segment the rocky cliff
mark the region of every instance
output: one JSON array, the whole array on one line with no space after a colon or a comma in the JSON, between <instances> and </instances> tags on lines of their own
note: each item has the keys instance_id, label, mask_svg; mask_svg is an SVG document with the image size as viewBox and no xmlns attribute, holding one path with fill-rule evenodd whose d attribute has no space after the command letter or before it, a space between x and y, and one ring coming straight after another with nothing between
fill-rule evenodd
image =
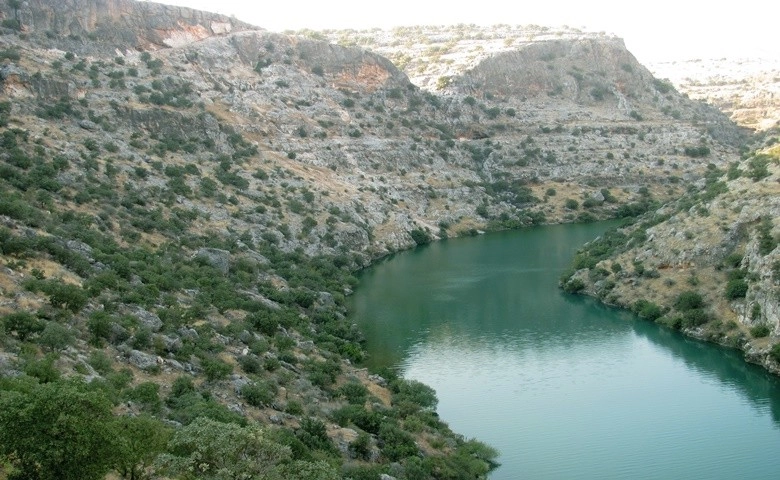
<instances>
[{"instance_id":1,"label":"rocky cliff","mask_svg":"<svg viewBox=\"0 0 780 480\"><path fill-rule=\"evenodd\" d=\"M778 134L770 131L763 140L764 146L740 162L735 162L726 170L712 169L705 180L682 198L646 215L635 225L619 229L584 247L574 262L575 271L563 278L564 288L597 296L607 302L629 308L641 316L703 339L742 349L748 360L762 365L774 373L780 373L780 280L780 223L780 155L776 146Z\"/></svg>"},{"instance_id":2,"label":"rocky cliff","mask_svg":"<svg viewBox=\"0 0 780 480\"><path fill-rule=\"evenodd\" d=\"M458 437L435 417L435 396L422 385L370 375L352 364L364 358L360 332L347 320L346 299L356 282L354 271L387 254L437 239L548 222L582 221L638 214L669 200L738 159L740 130L712 108L689 100L647 73L616 39L574 35L518 47L517 51L479 59L469 71L449 78L438 93L419 89L391 60L366 50L300 36L271 33L224 17L139 1L32 1L3 3L0 36L0 259L0 369L5 376L54 381L60 376L99 380L117 409L150 414L187 426L198 416L240 423L250 419L272 427L269 439L285 447L283 468L321 469L310 478L333 478L335 464L343 475L461 472L474 479L485 474L496 452Z\"/></svg>"},{"instance_id":3,"label":"rocky cliff","mask_svg":"<svg viewBox=\"0 0 780 480\"><path fill-rule=\"evenodd\" d=\"M25 34L34 38L38 44L82 54L100 53L108 55L135 50L153 50L161 48L180 47L210 37L256 28L230 17L191 9L150 2L138 2L134 0L66 0L58 2L43 0L26 0L17 4L5 1L0 7L0 16L8 27L16 25Z\"/></svg>"},{"instance_id":4,"label":"rocky cliff","mask_svg":"<svg viewBox=\"0 0 780 480\"><path fill-rule=\"evenodd\" d=\"M302 31L303 35L325 38L343 45L357 45L388 56L410 76L412 82L424 89L435 91L445 89L451 80L472 69L485 60L506 53L517 56L519 50L536 45L533 49L541 49L548 64L566 56L561 50L551 54L554 44L564 45L572 40L581 45L598 40L603 45L584 55L580 59L590 58L597 65L606 60L600 67L585 69L607 75L609 68L626 68L634 63L633 57L625 52L621 41L602 32L588 32L565 27L555 28L533 25L495 25L491 26L457 25L453 26L429 26L401 27L391 30L342 30L318 32ZM726 112L739 125L758 130L770 129L778 122L780 109L778 59L751 57L748 51L743 58L694 59L672 62L657 62L646 66L656 78L666 81L691 98L704 101ZM583 79L582 73L575 70L561 76L559 71L549 83L530 84L549 92L545 85L562 93L576 89ZM596 77L596 84L582 92L594 91L599 97L615 85ZM604 47L610 43L618 47L610 52ZM680 112L672 105L670 112ZM626 76L619 70L613 74Z\"/></svg>"}]
</instances>

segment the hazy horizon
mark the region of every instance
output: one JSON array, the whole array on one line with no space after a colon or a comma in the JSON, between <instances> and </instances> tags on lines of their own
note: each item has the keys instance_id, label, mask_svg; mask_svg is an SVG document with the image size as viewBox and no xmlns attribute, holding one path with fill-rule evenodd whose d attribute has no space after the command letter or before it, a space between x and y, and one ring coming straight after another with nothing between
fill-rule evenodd
<instances>
[{"instance_id":1,"label":"hazy horizon","mask_svg":"<svg viewBox=\"0 0 780 480\"><path fill-rule=\"evenodd\" d=\"M780 58L780 49L773 37L773 15L767 15L765 3L755 0L742 1L738 10L731 4L705 5L663 0L627 8L624 3L611 0L597 0L585 3L571 0L504 5L497 0L484 0L477 10L442 2L417 2L401 0L382 6L349 0L336 0L327 3L306 1L261 5L238 0L164 0L160 2L230 15L248 23L273 31L310 29L317 30L352 28L357 30L374 28L389 29L400 26L474 24L484 26L499 24L519 25L566 26L590 32L603 32L623 38L628 49L643 63L701 58Z\"/></svg>"}]
</instances>

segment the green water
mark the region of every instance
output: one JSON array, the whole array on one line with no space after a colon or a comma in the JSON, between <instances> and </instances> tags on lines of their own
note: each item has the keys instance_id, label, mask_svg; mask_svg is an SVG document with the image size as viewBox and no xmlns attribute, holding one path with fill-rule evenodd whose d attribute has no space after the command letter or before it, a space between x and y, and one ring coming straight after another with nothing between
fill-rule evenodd
<instances>
[{"instance_id":1,"label":"green water","mask_svg":"<svg viewBox=\"0 0 780 480\"><path fill-rule=\"evenodd\" d=\"M735 352L692 340L586 298L568 295L557 289L557 281L578 246L600 234L605 224L547 227L447 241L397 255L366 271L353 297L353 317L367 335L367 349L375 366L395 366L407 377L427 383L438 391L440 417L459 433L485 441L500 450L502 466L491 474L491 479L780 479L780 381L747 363Z\"/></svg>"}]
</instances>

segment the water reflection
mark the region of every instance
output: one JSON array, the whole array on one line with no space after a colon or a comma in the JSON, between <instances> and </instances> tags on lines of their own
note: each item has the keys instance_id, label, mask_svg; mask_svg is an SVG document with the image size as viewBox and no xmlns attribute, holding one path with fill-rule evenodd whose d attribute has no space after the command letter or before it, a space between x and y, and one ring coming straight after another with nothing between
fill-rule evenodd
<instances>
[{"instance_id":1,"label":"water reflection","mask_svg":"<svg viewBox=\"0 0 780 480\"><path fill-rule=\"evenodd\" d=\"M502 465L493 478L679 478L686 475L698 478L773 478L780 469L780 458L774 453L780 445L780 385L776 379L744 361L734 352L691 340L586 298L567 295L556 289L557 279L576 247L595 236L604 226L551 227L449 242L402 254L364 273L353 301L354 316L366 333L373 366L393 366L435 388L440 399L439 413L458 431L487 441L502 450Z\"/></svg>"}]
</instances>

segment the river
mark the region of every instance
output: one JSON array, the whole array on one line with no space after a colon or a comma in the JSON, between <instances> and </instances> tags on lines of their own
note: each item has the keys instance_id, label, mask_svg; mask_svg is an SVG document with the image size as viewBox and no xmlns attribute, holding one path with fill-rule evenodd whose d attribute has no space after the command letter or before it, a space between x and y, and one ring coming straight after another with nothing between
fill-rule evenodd
<instances>
[{"instance_id":1,"label":"river","mask_svg":"<svg viewBox=\"0 0 780 480\"><path fill-rule=\"evenodd\" d=\"M500 467L492 473L490 479L780 479L780 381L759 368L745 363L737 352L702 343L587 298L564 294L556 284L578 247L604 231L606 224L548 226L440 242L396 255L364 271L352 300L352 316L366 334L370 366L396 368L407 378L422 381L437 390L440 417L461 434L481 440L500 450Z\"/></svg>"}]
</instances>

